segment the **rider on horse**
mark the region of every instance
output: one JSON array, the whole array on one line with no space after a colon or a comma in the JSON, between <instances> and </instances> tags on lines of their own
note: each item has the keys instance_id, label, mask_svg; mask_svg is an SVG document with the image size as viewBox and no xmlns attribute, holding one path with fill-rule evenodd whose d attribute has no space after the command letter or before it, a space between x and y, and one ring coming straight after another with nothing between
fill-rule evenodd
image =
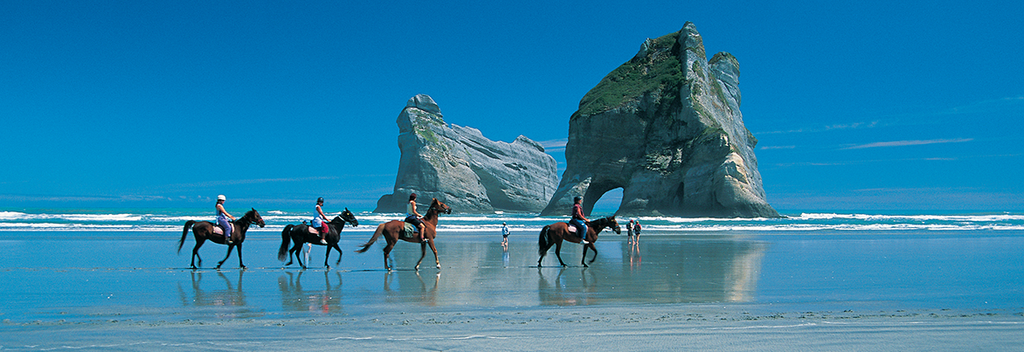
<instances>
[{"instance_id":1,"label":"rider on horse","mask_svg":"<svg viewBox=\"0 0 1024 352\"><path fill-rule=\"evenodd\" d=\"M230 218L230 221L234 221L235 217L226 212L223 206L224 202L226 201L226 197L223 195L217 195L216 212L217 216L216 219L217 223L223 230L226 239L229 244L233 243L231 236L232 231L232 227L228 219Z\"/></svg>"},{"instance_id":2,"label":"rider on horse","mask_svg":"<svg viewBox=\"0 0 1024 352\"><path fill-rule=\"evenodd\" d=\"M569 223L577 228L577 234L582 238L581 243L585 245L590 243L586 241L587 229L587 222L589 222L584 215L582 209L581 202L581 198L577 195L574 199L574 204L572 210L572 218Z\"/></svg>"},{"instance_id":3,"label":"rider on horse","mask_svg":"<svg viewBox=\"0 0 1024 352\"><path fill-rule=\"evenodd\" d=\"M424 225L421 219L423 217L416 211L416 205L415 200L417 196L416 193L411 193L409 199L407 206L407 216L404 221L410 223L417 227L419 231L421 241L425 241Z\"/></svg>"},{"instance_id":4,"label":"rider on horse","mask_svg":"<svg viewBox=\"0 0 1024 352\"><path fill-rule=\"evenodd\" d=\"M315 209L316 212L312 221L312 226L315 228L319 228L320 239L320 243L326 245L325 235L330 231L328 226L329 222L324 214L322 210L322 205L324 204L324 200L322 197L318 197Z\"/></svg>"}]
</instances>

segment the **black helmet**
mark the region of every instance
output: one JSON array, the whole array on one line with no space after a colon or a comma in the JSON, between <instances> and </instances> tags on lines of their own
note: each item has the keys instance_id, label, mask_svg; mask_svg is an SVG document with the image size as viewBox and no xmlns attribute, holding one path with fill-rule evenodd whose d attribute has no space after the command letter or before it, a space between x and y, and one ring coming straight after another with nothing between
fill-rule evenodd
<instances>
[{"instance_id":1,"label":"black helmet","mask_svg":"<svg viewBox=\"0 0 1024 352\"><path fill-rule=\"evenodd\" d=\"M574 198L574 202L578 202L582 199L578 196L575 196Z\"/></svg>"},{"instance_id":2,"label":"black helmet","mask_svg":"<svg viewBox=\"0 0 1024 352\"><path fill-rule=\"evenodd\" d=\"M320 203L324 202L324 198L323 197L319 197L317 200L318 203Z\"/></svg>"}]
</instances>

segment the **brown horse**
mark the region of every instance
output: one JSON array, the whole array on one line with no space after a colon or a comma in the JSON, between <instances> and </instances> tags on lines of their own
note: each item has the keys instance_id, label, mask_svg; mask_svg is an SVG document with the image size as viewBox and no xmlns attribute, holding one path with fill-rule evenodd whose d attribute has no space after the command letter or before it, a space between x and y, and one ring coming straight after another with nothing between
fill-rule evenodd
<instances>
[{"instance_id":1,"label":"brown horse","mask_svg":"<svg viewBox=\"0 0 1024 352\"><path fill-rule=\"evenodd\" d=\"M425 240L421 240L419 235L411 234L407 234L403 237L405 222L400 220L395 220L380 224L371 239L355 252L363 253L383 234L388 244L383 248L384 256L384 265L386 270L390 271L392 270L389 264L389 253L400 239L412 243L420 242L421 246L421 257L415 267L417 271L425 255L425 250L428 243L434 254L437 269L441 269L434 241L437 235L436 230L439 213L451 214L452 211L450 207L434 198L423 219L424 231L424 236Z\"/></svg>"},{"instance_id":2,"label":"brown horse","mask_svg":"<svg viewBox=\"0 0 1024 352\"><path fill-rule=\"evenodd\" d=\"M202 263L202 260L198 253L199 249L203 244L207 240L220 244L227 244L228 246L227 254L223 260L219 262L216 268L220 268L223 263L229 258L232 250L237 246L240 268L245 268L242 261L242 244L245 239L246 232L251 224L255 223L261 228L265 226L264 220L255 209L252 209L240 218L232 222L234 226L232 235L233 243L228 243L224 235L215 233L213 230L219 226L209 221L198 221L188 220L184 226L183 234L179 242L178 252L179 254L189 230L191 228L194 234L196 244L192 252L192 258L191 269L197 269L196 262L196 258L199 258L199 267Z\"/></svg>"},{"instance_id":3,"label":"brown horse","mask_svg":"<svg viewBox=\"0 0 1024 352\"><path fill-rule=\"evenodd\" d=\"M554 245L556 256L563 267L567 265L560 259L560 251L563 240L575 243L580 243L581 238L574 233L569 233L568 228L573 226L564 222L558 222L544 227L540 233L539 240L539 254L538 267L541 267L541 263L550 247ZM588 248L594 250L594 255L590 262L596 261L597 250L594 244L598 238L598 234L605 228L609 227L613 229L616 234L620 234L621 230L614 216L610 216L592 221L587 224L587 233L586 238L590 243L583 246L583 253L581 264L587 268L586 257Z\"/></svg>"},{"instance_id":4,"label":"brown horse","mask_svg":"<svg viewBox=\"0 0 1024 352\"><path fill-rule=\"evenodd\" d=\"M310 243L316 245L325 245L320 242L319 231L315 234L308 231L311 227L304 223L297 225L287 225L282 232L282 243L279 249L278 259L284 262L286 255L289 260L286 266L293 264L292 256L298 260L300 266L304 269L307 269L299 255L295 254L301 250L304 243ZM338 244L340 240L340 234L347 222L354 226L358 226L358 222L354 215L346 208L340 215L331 220L328 227L330 231L325 236L327 250L325 256L325 260L324 264L326 268L331 268L328 264L329 256L332 249L338 250L339 256L336 265L340 263L341 257L343 253ZM295 243L289 251L289 242Z\"/></svg>"}]
</instances>

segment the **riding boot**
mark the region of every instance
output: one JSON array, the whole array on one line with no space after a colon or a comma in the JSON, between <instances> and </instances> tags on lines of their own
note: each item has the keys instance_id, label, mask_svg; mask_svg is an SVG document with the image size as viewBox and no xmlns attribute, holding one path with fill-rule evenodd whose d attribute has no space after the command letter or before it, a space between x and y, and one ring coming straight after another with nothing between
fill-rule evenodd
<instances>
[{"instance_id":1,"label":"riding boot","mask_svg":"<svg viewBox=\"0 0 1024 352\"><path fill-rule=\"evenodd\" d=\"M233 244L233 241L231 235L227 235L226 237L225 235L227 243L229 244Z\"/></svg>"},{"instance_id":2,"label":"riding boot","mask_svg":"<svg viewBox=\"0 0 1024 352\"><path fill-rule=\"evenodd\" d=\"M321 231L320 234L320 243L326 245L327 243L325 239L325 233Z\"/></svg>"}]
</instances>

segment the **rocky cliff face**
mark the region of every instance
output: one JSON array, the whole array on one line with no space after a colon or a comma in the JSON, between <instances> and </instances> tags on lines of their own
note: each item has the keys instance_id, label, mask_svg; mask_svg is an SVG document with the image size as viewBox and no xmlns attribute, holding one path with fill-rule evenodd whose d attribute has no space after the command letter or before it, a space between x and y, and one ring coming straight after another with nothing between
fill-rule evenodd
<instances>
[{"instance_id":1,"label":"rocky cliff face","mask_svg":"<svg viewBox=\"0 0 1024 352\"><path fill-rule=\"evenodd\" d=\"M479 213L496 211L538 212L544 208L557 186L557 171L555 159L546 153L541 145L521 135L511 143L488 140L475 128L445 124L438 106L429 95L420 94L412 97L398 117L399 134L398 141L401 155L394 193L381 197L374 212L405 212L409 194L417 193L419 203L427 204L431 198L437 198L459 212ZM422 215L427 209L419 209Z\"/></svg>"},{"instance_id":2,"label":"rocky cliff face","mask_svg":"<svg viewBox=\"0 0 1024 352\"><path fill-rule=\"evenodd\" d=\"M584 196L584 209L588 214L601 195L615 188L623 187L623 199L617 214L626 215L713 216L718 217L777 217L778 213L767 204L754 152L756 140L743 124L738 85L739 63L730 53L719 53L707 61L701 37L692 23L687 22L681 30L653 40L647 39L633 58L609 74L581 100L579 110L571 116L566 152L567 166L558 189L541 215L560 215L568 213L574 196Z\"/></svg>"}]
</instances>

